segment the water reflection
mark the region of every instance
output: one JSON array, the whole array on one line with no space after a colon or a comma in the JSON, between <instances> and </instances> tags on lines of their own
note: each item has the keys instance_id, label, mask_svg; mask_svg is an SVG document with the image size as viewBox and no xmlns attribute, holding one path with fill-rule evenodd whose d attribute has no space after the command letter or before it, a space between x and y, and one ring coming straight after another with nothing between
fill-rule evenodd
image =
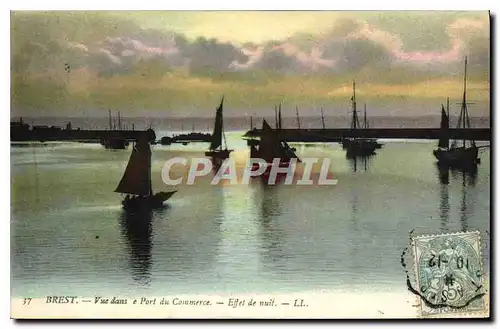
<instances>
[{"instance_id":1,"label":"water reflection","mask_svg":"<svg viewBox=\"0 0 500 329\"><path fill-rule=\"evenodd\" d=\"M152 250L152 220L153 214L151 210L144 210L133 212L122 210L120 217L120 224L123 237L127 243L129 255L129 261L133 279L141 284L147 285L150 281L151 260Z\"/></svg>"},{"instance_id":2,"label":"water reflection","mask_svg":"<svg viewBox=\"0 0 500 329\"><path fill-rule=\"evenodd\" d=\"M224 161L224 159L222 159L219 157L212 156L211 158L212 166L212 171L215 176L218 172Z\"/></svg>"},{"instance_id":3,"label":"water reflection","mask_svg":"<svg viewBox=\"0 0 500 329\"><path fill-rule=\"evenodd\" d=\"M280 185L269 185L262 181L260 181L260 188L257 192L261 194L261 208L260 206L261 213L260 217L262 221L268 223L273 217L281 215L283 209L281 204L279 200L279 195L277 191L280 187Z\"/></svg>"},{"instance_id":4,"label":"water reflection","mask_svg":"<svg viewBox=\"0 0 500 329\"><path fill-rule=\"evenodd\" d=\"M155 264L155 279L168 281L168 285L174 285L179 282L207 282L214 279L212 270L218 253L221 239L221 225L224 214L223 206L225 197L223 186L202 185L186 187L182 199L183 205L168 210L168 220L166 214L156 215L158 219L154 221Z\"/></svg>"},{"instance_id":5,"label":"water reflection","mask_svg":"<svg viewBox=\"0 0 500 329\"><path fill-rule=\"evenodd\" d=\"M461 196L460 201L459 215L460 223L460 231L467 231L469 228L468 219L470 215L474 213L473 207L475 202L476 193L474 188L477 182L477 166L466 169L454 169L444 166L437 165L438 171L438 176L440 184L440 200L439 211L441 223L441 230L447 231L450 219L450 183L454 181L460 183L460 192ZM452 180L450 180L450 172L451 176Z\"/></svg>"},{"instance_id":6,"label":"water reflection","mask_svg":"<svg viewBox=\"0 0 500 329\"><path fill-rule=\"evenodd\" d=\"M449 198L449 193L448 186L444 184L441 185L440 194L440 210L441 230L445 232L448 228L449 218L450 207Z\"/></svg>"},{"instance_id":7,"label":"water reflection","mask_svg":"<svg viewBox=\"0 0 500 329\"><path fill-rule=\"evenodd\" d=\"M280 201L278 188L279 190L283 187L279 185L271 186L260 180L259 186L255 186L254 193L254 198L259 215L258 218L260 234L262 242L261 248L262 252L263 260L273 264L274 266L277 261L286 261L286 256L283 248L284 244L284 231L280 228L278 218L283 214L283 207Z\"/></svg>"},{"instance_id":8,"label":"water reflection","mask_svg":"<svg viewBox=\"0 0 500 329\"><path fill-rule=\"evenodd\" d=\"M477 180L478 169L476 165L473 167L466 170L460 170L452 169L451 172L454 179L461 180L463 186L476 186Z\"/></svg>"},{"instance_id":9,"label":"water reflection","mask_svg":"<svg viewBox=\"0 0 500 329\"><path fill-rule=\"evenodd\" d=\"M460 206L460 222L462 231L466 231L469 229L468 220L469 215L474 212L474 207L476 196L476 190L472 187L475 187L477 182L477 165L472 170L464 171L456 173L459 178L461 173L462 188L461 186L462 194Z\"/></svg>"},{"instance_id":10,"label":"water reflection","mask_svg":"<svg viewBox=\"0 0 500 329\"><path fill-rule=\"evenodd\" d=\"M369 166L368 163L372 162L371 161L371 157L363 156L346 156L347 159L354 173L360 171L358 172L364 171L366 172Z\"/></svg>"},{"instance_id":11,"label":"water reflection","mask_svg":"<svg viewBox=\"0 0 500 329\"><path fill-rule=\"evenodd\" d=\"M438 175L439 181L441 184L442 185L448 185L450 181L449 180L449 173L450 171L448 167L437 164L436 166L438 171Z\"/></svg>"}]
</instances>

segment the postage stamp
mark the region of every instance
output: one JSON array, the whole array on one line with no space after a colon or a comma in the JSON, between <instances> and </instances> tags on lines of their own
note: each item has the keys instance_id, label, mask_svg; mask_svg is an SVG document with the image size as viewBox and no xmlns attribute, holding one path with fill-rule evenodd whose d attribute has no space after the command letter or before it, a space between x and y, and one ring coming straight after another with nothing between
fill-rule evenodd
<instances>
[{"instance_id":1,"label":"postage stamp","mask_svg":"<svg viewBox=\"0 0 500 329\"><path fill-rule=\"evenodd\" d=\"M486 290L485 286L480 237L480 233L476 231L450 234L415 236L412 242L414 252L415 270L417 285L420 295L420 316L426 316L443 315L455 313L474 313L486 310L485 297Z\"/></svg>"}]
</instances>

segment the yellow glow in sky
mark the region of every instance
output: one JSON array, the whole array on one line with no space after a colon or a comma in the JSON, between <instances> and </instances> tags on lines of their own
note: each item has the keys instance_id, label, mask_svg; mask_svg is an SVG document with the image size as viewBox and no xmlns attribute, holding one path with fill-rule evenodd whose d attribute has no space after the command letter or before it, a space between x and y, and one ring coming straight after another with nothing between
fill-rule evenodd
<instances>
[{"instance_id":1,"label":"yellow glow in sky","mask_svg":"<svg viewBox=\"0 0 500 329\"><path fill-rule=\"evenodd\" d=\"M243 43L250 42L260 43L264 41L284 39L298 33L316 33L324 31L332 27L336 19L345 14L338 12L325 12L263 11L259 12L251 11L241 11L233 12L229 11L189 12L182 11L176 12L136 12L114 13L114 14L131 18L144 28L171 30L184 33L188 38L195 38L201 36L217 38L221 40Z\"/></svg>"}]
</instances>

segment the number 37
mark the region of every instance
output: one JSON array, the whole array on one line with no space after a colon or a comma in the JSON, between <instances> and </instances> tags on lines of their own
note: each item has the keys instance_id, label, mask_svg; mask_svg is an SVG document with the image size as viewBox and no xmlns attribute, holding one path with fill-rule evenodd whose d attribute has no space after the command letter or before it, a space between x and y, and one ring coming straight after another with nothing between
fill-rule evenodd
<instances>
[{"instance_id":1,"label":"number 37","mask_svg":"<svg viewBox=\"0 0 500 329\"><path fill-rule=\"evenodd\" d=\"M23 300L23 304L21 305L29 305L32 299L33 298L24 298Z\"/></svg>"}]
</instances>

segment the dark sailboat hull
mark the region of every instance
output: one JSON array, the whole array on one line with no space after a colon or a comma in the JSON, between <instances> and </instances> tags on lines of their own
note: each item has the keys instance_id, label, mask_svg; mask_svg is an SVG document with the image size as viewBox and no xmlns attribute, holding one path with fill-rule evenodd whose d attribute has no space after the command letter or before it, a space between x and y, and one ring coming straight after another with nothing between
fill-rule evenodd
<instances>
[{"instance_id":1,"label":"dark sailboat hull","mask_svg":"<svg viewBox=\"0 0 500 329\"><path fill-rule=\"evenodd\" d=\"M247 146L258 146L259 144L259 140L253 139L247 139Z\"/></svg>"},{"instance_id":2,"label":"dark sailboat hull","mask_svg":"<svg viewBox=\"0 0 500 329\"><path fill-rule=\"evenodd\" d=\"M264 183L268 184L272 168L276 165L272 163L266 163L266 167L265 171L261 174L260 175L252 176L253 179L260 178ZM290 164L290 160L284 159L280 159L280 161L277 167L282 168L288 168ZM287 175L287 173L282 172L278 172L276 175L276 183L281 182ZM251 169L251 172L255 172L260 169L258 164L254 164Z\"/></svg>"},{"instance_id":3,"label":"dark sailboat hull","mask_svg":"<svg viewBox=\"0 0 500 329\"><path fill-rule=\"evenodd\" d=\"M205 152L205 155L208 156L218 159L225 159L229 158L230 154L233 150L225 149L223 150L212 150Z\"/></svg>"},{"instance_id":4,"label":"dark sailboat hull","mask_svg":"<svg viewBox=\"0 0 500 329\"><path fill-rule=\"evenodd\" d=\"M128 210L132 210L137 209L137 210L150 209L162 208L164 206L164 202L174 195L178 191L172 191L168 192L160 192L150 196L145 196L141 197L139 196L128 199L124 199L122 202L123 207Z\"/></svg>"},{"instance_id":5,"label":"dark sailboat hull","mask_svg":"<svg viewBox=\"0 0 500 329\"><path fill-rule=\"evenodd\" d=\"M345 143L344 149L346 149L346 156L369 156L375 154L375 149L380 148L378 143L370 140L356 139L351 140L344 140L343 143Z\"/></svg>"},{"instance_id":6,"label":"dark sailboat hull","mask_svg":"<svg viewBox=\"0 0 500 329\"><path fill-rule=\"evenodd\" d=\"M361 142L366 145L370 145L374 149L381 149L383 146L383 144L379 143L375 140L371 139L359 139L356 141L360 142ZM349 139L343 139L341 143L344 150L350 148L354 141L355 141L357 140Z\"/></svg>"},{"instance_id":7,"label":"dark sailboat hull","mask_svg":"<svg viewBox=\"0 0 500 329\"><path fill-rule=\"evenodd\" d=\"M106 139L101 141L101 144L107 149L125 149L128 147L129 143L126 139L120 138L109 138L111 139Z\"/></svg>"},{"instance_id":8,"label":"dark sailboat hull","mask_svg":"<svg viewBox=\"0 0 500 329\"><path fill-rule=\"evenodd\" d=\"M452 148L448 150L444 149L438 149L433 152L434 155L438 161L439 164L446 165L450 167L462 168L476 165L481 161L478 157L478 147L472 147L466 148L462 147L460 148Z\"/></svg>"}]
</instances>

